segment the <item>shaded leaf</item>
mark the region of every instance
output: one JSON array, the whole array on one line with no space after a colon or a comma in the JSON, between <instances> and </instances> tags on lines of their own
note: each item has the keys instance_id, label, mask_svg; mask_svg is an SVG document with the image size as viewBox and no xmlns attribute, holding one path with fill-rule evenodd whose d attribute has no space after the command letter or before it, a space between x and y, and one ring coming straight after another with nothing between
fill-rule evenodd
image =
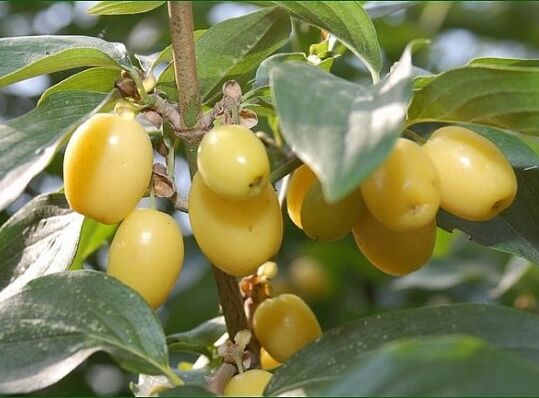
<instances>
[{"instance_id":1,"label":"shaded leaf","mask_svg":"<svg viewBox=\"0 0 539 398\"><path fill-rule=\"evenodd\" d=\"M6 38L0 38L0 57L2 61L0 65L0 86L4 86L39 75L85 66L103 66L129 69L131 66L125 46L120 43L111 43L97 38L85 36L52 36L45 35L41 36L30 36Z\"/></svg>"},{"instance_id":2,"label":"shaded leaf","mask_svg":"<svg viewBox=\"0 0 539 398\"><path fill-rule=\"evenodd\" d=\"M481 396L535 396L539 388L539 367L513 354L496 348L477 338L468 336L440 336L416 339L406 339L385 345L359 359L357 364L345 371L343 375L321 392L320 396Z\"/></svg>"},{"instance_id":3,"label":"shaded leaf","mask_svg":"<svg viewBox=\"0 0 539 398\"><path fill-rule=\"evenodd\" d=\"M39 106L22 116L7 121L0 125L0 210L4 208L19 196L33 177L40 173L49 163L64 141L65 137L92 114L102 108L112 97L105 94L85 91L73 90L51 94Z\"/></svg>"},{"instance_id":4,"label":"shaded leaf","mask_svg":"<svg viewBox=\"0 0 539 398\"><path fill-rule=\"evenodd\" d=\"M22 208L5 223L0 228L0 283L1 297L10 294L35 278L48 274L67 270L76 252L79 235L84 217L71 211L63 194L45 194L35 198Z\"/></svg>"},{"instance_id":5,"label":"shaded leaf","mask_svg":"<svg viewBox=\"0 0 539 398\"><path fill-rule=\"evenodd\" d=\"M498 127L533 135L539 135L539 70L536 66L528 67L529 63L516 63L511 61L504 63L494 64L494 60L490 58L487 65L478 60L471 64L461 68L450 70L433 77L421 78L416 82L416 88L408 112L409 125L416 123L429 121L464 122Z\"/></svg>"},{"instance_id":6,"label":"shaded leaf","mask_svg":"<svg viewBox=\"0 0 539 398\"><path fill-rule=\"evenodd\" d=\"M307 62L307 58L305 53L299 52L295 52L293 53L283 53L275 54L265 59L258 67L253 84L254 89L265 86L269 85L269 73L272 68L279 64L283 62L290 61L303 61Z\"/></svg>"},{"instance_id":7,"label":"shaded leaf","mask_svg":"<svg viewBox=\"0 0 539 398\"><path fill-rule=\"evenodd\" d=\"M120 70L116 68L102 67L98 67L88 69L73 75L50 87L41 95L38 105L46 98L52 94L60 91L79 90L107 93L114 89L114 84L120 77Z\"/></svg>"},{"instance_id":8,"label":"shaded leaf","mask_svg":"<svg viewBox=\"0 0 539 398\"><path fill-rule=\"evenodd\" d=\"M80 237L75 256L69 268L72 270L81 269L85 260L111 238L114 234L117 228L117 225L110 225L102 224L90 218L85 217L80 232Z\"/></svg>"},{"instance_id":9,"label":"shaded leaf","mask_svg":"<svg viewBox=\"0 0 539 398\"><path fill-rule=\"evenodd\" d=\"M280 118L283 136L299 158L313 170L322 183L325 197L331 201L337 201L351 192L387 157L402 129L407 105L411 94L411 45L405 51L399 62L381 82L373 86L366 87L346 81L323 71L318 68L301 63L285 63L273 68L270 74L273 100Z\"/></svg>"},{"instance_id":10,"label":"shaded leaf","mask_svg":"<svg viewBox=\"0 0 539 398\"><path fill-rule=\"evenodd\" d=\"M0 332L0 393L11 394L32 391L45 387L61 379L94 352L101 350L108 352L123 368L129 371L155 374L170 373L165 338L159 320L141 297L123 284L101 272L87 271L76 271L53 274L33 280L18 293L0 301L0 317L4 326Z\"/></svg>"},{"instance_id":11,"label":"shaded leaf","mask_svg":"<svg viewBox=\"0 0 539 398\"><path fill-rule=\"evenodd\" d=\"M267 390L268 395L277 395L293 389L302 389L309 393L312 389L317 396L321 388L339 378L345 369L350 369L357 364L363 355L377 349L384 344L401 338L431 336L454 334L464 334L478 337L499 348L513 352L539 365L539 316L499 306L466 303L435 307L404 310L366 317L335 328L327 332L319 339L298 352L288 361L278 368Z\"/></svg>"},{"instance_id":12,"label":"shaded leaf","mask_svg":"<svg viewBox=\"0 0 539 398\"><path fill-rule=\"evenodd\" d=\"M91 15L115 15L136 14L150 11L160 6L166 2L164 1L100 1L88 8L87 13Z\"/></svg>"},{"instance_id":13,"label":"shaded leaf","mask_svg":"<svg viewBox=\"0 0 539 398\"><path fill-rule=\"evenodd\" d=\"M198 353L205 355L210 358L214 349L214 344L226 331L226 326L223 316L214 318L203 323L190 331L178 333L167 336L167 343L171 351L186 351Z\"/></svg>"},{"instance_id":14,"label":"shaded leaf","mask_svg":"<svg viewBox=\"0 0 539 398\"><path fill-rule=\"evenodd\" d=\"M376 32L372 22L359 1L342 1L338 2L322 1L277 1L275 2L290 11L297 17L308 23L333 34L357 56L363 61L371 73L376 82L382 67L382 56Z\"/></svg>"},{"instance_id":15,"label":"shaded leaf","mask_svg":"<svg viewBox=\"0 0 539 398\"><path fill-rule=\"evenodd\" d=\"M246 82L252 73L264 59L286 43L289 37L291 28L289 16L282 8L273 7L263 9L241 17L229 19L213 26L200 36L196 43L197 67L202 99L206 101L221 92L222 85L228 80L235 80L242 84ZM171 64L159 77L157 88L165 93L172 100L176 100L177 96L173 67Z\"/></svg>"}]
</instances>

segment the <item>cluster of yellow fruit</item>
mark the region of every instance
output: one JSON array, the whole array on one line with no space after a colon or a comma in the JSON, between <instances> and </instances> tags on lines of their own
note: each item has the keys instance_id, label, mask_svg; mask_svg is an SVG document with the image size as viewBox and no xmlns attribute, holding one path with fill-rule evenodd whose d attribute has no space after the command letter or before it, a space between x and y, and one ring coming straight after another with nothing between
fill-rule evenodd
<instances>
[{"instance_id":1,"label":"cluster of yellow fruit","mask_svg":"<svg viewBox=\"0 0 539 398\"><path fill-rule=\"evenodd\" d=\"M370 262L382 271L392 275L404 275L417 269L428 261L432 253L436 236L436 215L440 207L452 214L469 221L488 221L510 206L516 196L517 182L515 174L510 164L498 147L489 140L469 129L456 126L448 126L436 130L423 146L403 138L399 138L387 160L362 183L359 188L337 203L328 203L323 196L320 184L312 171L303 165L292 174L287 198L288 212L293 222L309 236L318 240L336 240L352 231L357 245Z\"/></svg>"},{"instance_id":2,"label":"cluster of yellow fruit","mask_svg":"<svg viewBox=\"0 0 539 398\"><path fill-rule=\"evenodd\" d=\"M298 296L291 294L282 294L276 297L263 300L256 310L253 319L253 326L255 334L262 348L260 352L261 369L252 369L234 376L225 387L224 396L260 396L273 375L268 371L279 366L302 348L320 336L322 331L318 321L309 306Z\"/></svg>"},{"instance_id":3,"label":"cluster of yellow fruit","mask_svg":"<svg viewBox=\"0 0 539 398\"><path fill-rule=\"evenodd\" d=\"M252 131L244 127L235 125L227 125L214 128L206 134L199 145L197 158L198 172L194 177L188 199L189 207L189 216L194 236L201 250L214 265L230 275L241 277L256 273L257 268L278 252L282 241L283 227L282 215L276 193L269 181L270 163L264 146Z\"/></svg>"},{"instance_id":4,"label":"cluster of yellow fruit","mask_svg":"<svg viewBox=\"0 0 539 398\"><path fill-rule=\"evenodd\" d=\"M121 222L110 247L107 269L107 273L115 277L136 291L154 308L159 307L169 295L182 268L184 253L183 237L179 226L171 216L153 209L136 209L137 204L143 196L150 182L153 160L153 148L147 132L130 114L95 114L76 130L68 143L64 158L64 192L70 207L79 213L105 224L116 224Z\"/></svg>"}]
</instances>

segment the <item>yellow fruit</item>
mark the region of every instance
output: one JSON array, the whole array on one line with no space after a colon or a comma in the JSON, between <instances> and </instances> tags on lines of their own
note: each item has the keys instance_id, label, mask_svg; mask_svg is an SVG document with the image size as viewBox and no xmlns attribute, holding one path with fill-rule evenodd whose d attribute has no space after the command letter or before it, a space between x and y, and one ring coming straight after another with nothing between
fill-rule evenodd
<instances>
[{"instance_id":1,"label":"yellow fruit","mask_svg":"<svg viewBox=\"0 0 539 398\"><path fill-rule=\"evenodd\" d=\"M300 297L290 294L283 294L274 298L264 300L256 309L253 319L253 325L256 336L260 343L273 358L281 363L284 362L300 349L321 335L322 331L316 317L310 308Z\"/></svg>"},{"instance_id":2,"label":"yellow fruit","mask_svg":"<svg viewBox=\"0 0 539 398\"><path fill-rule=\"evenodd\" d=\"M188 200L189 206L189 215L194 236L201 250L211 262L225 272L235 276L244 276L255 273L258 267L264 263L278 252L282 239L283 228L281 212L276 193L269 183L260 195L241 202L226 200L208 188L197 172L193 180Z\"/></svg>"},{"instance_id":3,"label":"yellow fruit","mask_svg":"<svg viewBox=\"0 0 539 398\"><path fill-rule=\"evenodd\" d=\"M399 138L389 158L361 184L361 189L365 203L374 217L388 228L397 231L413 230L431 223L437 213L441 199L440 182L433 163L420 146L410 140Z\"/></svg>"},{"instance_id":4,"label":"yellow fruit","mask_svg":"<svg viewBox=\"0 0 539 398\"><path fill-rule=\"evenodd\" d=\"M184 248L181 230L175 220L167 214L151 209L136 209L122 222L117 231L110 247L108 260L107 273L116 278L139 293L148 303L153 308L157 308L165 301L175 284L182 267L184 256Z\"/></svg>"},{"instance_id":5,"label":"yellow fruit","mask_svg":"<svg viewBox=\"0 0 539 398\"><path fill-rule=\"evenodd\" d=\"M434 219L428 224L415 230L400 232L390 230L372 216L371 212L365 211L362 215L352 231L357 245L364 255L372 264L385 273L396 276L404 275L413 272L429 261L433 250L436 236L436 224Z\"/></svg>"},{"instance_id":6,"label":"yellow fruit","mask_svg":"<svg viewBox=\"0 0 539 398\"><path fill-rule=\"evenodd\" d=\"M250 129L237 125L223 125L213 129L204 136L198 149L198 156L197 160L199 173L208 187L216 193L231 200L244 200L258 195L266 189L269 180L270 164L264 145Z\"/></svg>"},{"instance_id":7,"label":"yellow fruit","mask_svg":"<svg viewBox=\"0 0 539 398\"><path fill-rule=\"evenodd\" d=\"M252 369L236 375L232 377L225 387L223 393L224 396L236 396L240 397L251 396L262 396L263 393L266 386L272 377L272 373L265 370L256 369Z\"/></svg>"},{"instance_id":8,"label":"yellow fruit","mask_svg":"<svg viewBox=\"0 0 539 398\"><path fill-rule=\"evenodd\" d=\"M322 241L331 241L340 239L347 235L351 230L355 222L364 208L364 204L361 195L361 191L358 189L339 201L334 203L327 202L324 197L320 182L315 182L306 193L304 197L300 212L302 228L306 235L312 239Z\"/></svg>"},{"instance_id":9,"label":"yellow fruit","mask_svg":"<svg viewBox=\"0 0 539 398\"><path fill-rule=\"evenodd\" d=\"M115 114L95 114L76 130L68 143L64 158L64 189L67 200L71 208L77 212L106 224L115 224L125 218L136 206L142 197L150 181L152 171L153 153L151 142L145 130L135 119L122 117Z\"/></svg>"},{"instance_id":10,"label":"yellow fruit","mask_svg":"<svg viewBox=\"0 0 539 398\"><path fill-rule=\"evenodd\" d=\"M517 190L517 180L512 167L504 155L494 143L469 129L456 126L446 126L435 131L423 147L432 160L440 177L442 193L442 200L441 207L451 213L461 218L472 221L487 221L509 207L515 198Z\"/></svg>"},{"instance_id":11,"label":"yellow fruit","mask_svg":"<svg viewBox=\"0 0 539 398\"><path fill-rule=\"evenodd\" d=\"M262 369L269 370L273 369L281 365L282 364L277 361L262 347L260 350L260 361Z\"/></svg>"},{"instance_id":12,"label":"yellow fruit","mask_svg":"<svg viewBox=\"0 0 539 398\"><path fill-rule=\"evenodd\" d=\"M287 209L290 218L297 227L302 228L301 219L301 209L304 197L309 189L317 180L315 174L306 165L302 165L293 172L288 185L287 196Z\"/></svg>"},{"instance_id":13,"label":"yellow fruit","mask_svg":"<svg viewBox=\"0 0 539 398\"><path fill-rule=\"evenodd\" d=\"M322 264L313 258L307 257L297 257L290 265L289 271L291 283L300 295L309 299L321 299L328 295L330 288L330 282L329 277Z\"/></svg>"}]
</instances>

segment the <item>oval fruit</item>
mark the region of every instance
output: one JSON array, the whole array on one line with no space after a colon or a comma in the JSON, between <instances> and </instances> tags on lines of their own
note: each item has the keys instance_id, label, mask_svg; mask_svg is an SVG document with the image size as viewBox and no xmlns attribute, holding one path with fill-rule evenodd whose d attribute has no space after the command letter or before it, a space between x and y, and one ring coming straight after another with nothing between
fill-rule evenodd
<instances>
[{"instance_id":1,"label":"oval fruit","mask_svg":"<svg viewBox=\"0 0 539 398\"><path fill-rule=\"evenodd\" d=\"M310 188L317 180L315 175L308 166L302 165L293 172L290 178L286 197L287 205L287 210L290 218L297 227L302 228L301 219L301 208L305 195Z\"/></svg>"},{"instance_id":2,"label":"oval fruit","mask_svg":"<svg viewBox=\"0 0 539 398\"><path fill-rule=\"evenodd\" d=\"M198 173L194 177L189 195L189 216L194 236L201 250L211 262L225 272L235 276L244 276L255 273L257 268L277 253L281 244L283 229L281 212L277 196L271 184L267 185L261 194L241 202L228 200L223 198L208 188Z\"/></svg>"},{"instance_id":3,"label":"oval fruit","mask_svg":"<svg viewBox=\"0 0 539 398\"><path fill-rule=\"evenodd\" d=\"M265 370L270 370L275 368L281 365L281 364L272 357L271 356L263 347L261 347L260 352L260 360L261 368Z\"/></svg>"},{"instance_id":4,"label":"oval fruit","mask_svg":"<svg viewBox=\"0 0 539 398\"><path fill-rule=\"evenodd\" d=\"M321 328L315 315L306 303L298 296L291 294L282 294L276 297L264 300L256 309L253 319L253 325L256 336L260 343L271 356L277 361L282 363L304 346L314 340L322 334Z\"/></svg>"},{"instance_id":5,"label":"oval fruit","mask_svg":"<svg viewBox=\"0 0 539 398\"><path fill-rule=\"evenodd\" d=\"M461 218L471 221L485 221L491 219L510 206L516 196L517 188L517 181L514 171L509 162L497 146L489 140L469 129L456 126L446 126L435 131L423 147L432 160L436 168L441 181L442 197L441 207L447 211Z\"/></svg>"},{"instance_id":6,"label":"oval fruit","mask_svg":"<svg viewBox=\"0 0 539 398\"><path fill-rule=\"evenodd\" d=\"M380 270L390 275L399 276L413 272L429 261L433 250L436 237L436 223L434 219L428 224L415 230L401 232L390 230L376 219L369 211L365 211L362 215L352 231L357 245L368 260Z\"/></svg>"},{"instance_id":7,"label":"oval fruit","mask_svg":"<svg viewBox=\"0 0 539 398\"><path fill-rule=\"evenodd\" d=\"M64 188L67 200L71 208L77 212L105 224L116 224L126 217L136 206L144 194L152 175L153 151L150 139L143 127L134 118L125 118L115 114L95 114L76 129L67 146L65 153L63 166Z\"/></svg>"},{"instance_id":8,"label":"oval fruit","mask_svg":"<svg viewBox=\"0 0 539 398\"><path fill-rule=\"evenodd\" d=\"M295 259L290 265L289 271L290 281L295 290L299 293L300 296L312 300L319 300L325 298L331 290L330 276L321 263L315 258L304 256L302 256Z\"/></svg>"},{"instance_id":9,"label":"oval fruit","mask_svg":"<svg viewBox=\"0 0 539 398\"><path fill-rule=\"evenodd\" d=\"M197 161L199 173L208 187L216 193L231 200L242 200L256 196L263 192L268 185L270 168L269 160L264 145L250 129L237 125L224 125L214 128L206 134L199 145Z\"/></svg>"},{"instance_id":10,"label":"oval fruit","mask_svg":"<svg viewBox=\"0 0 539 398\"><path fill-rule=\"evenodd\" d=\"M302 228L306 235L312 239L319 241L331 241L340 239L347 235L351 230L355 222L360 215L364 208L364 203L361 196L361 191L358 189L339 201L334 203L330 203L325 200L320 182L316 181L305 194L301 208L300 216Z\"/></svg>"},{"instance_id":11,"label":"oval fruit","mask_svg":"<svg viewBox=\"0 0 539 398\"><path fill-rule=\"evenodd\" d=\"M430 224L436 215L441 201L441 191L439 179L432 161L419 145L407 139L401 138L397 140L393 150L385 162L366 179L361 185L361 189L365 203L374 217L388 228L397 231L412 230Z\"/></svg>"},{"instance_id":12,"label":"oval fruit","mask_svg":"<svg viewBox=\"0 0 539 398\"><path fill-rule=\"evenodd\" d=\"M225 387L223 393L224 396L234 396L238 397L247 396L262 396L265 388L272 377L272 373L265 370L257 369L252 369L236 375L232 377Z\"/></svg>"},{"instance_id":13,"label":"oval fruit","mask_svg":"<svg viewBox=\"0 0 539 398\"><path fill-rule=\"evenodd\" d=\"M107 273L139 293L148 303L153 308L157 308L165 301L175 284L182 267L184 256L184 248L181 230L175 220L171 216L153 209L136 209L122 222L117 231L110 247L108 260Z\"/></svg>"}]
</instances>

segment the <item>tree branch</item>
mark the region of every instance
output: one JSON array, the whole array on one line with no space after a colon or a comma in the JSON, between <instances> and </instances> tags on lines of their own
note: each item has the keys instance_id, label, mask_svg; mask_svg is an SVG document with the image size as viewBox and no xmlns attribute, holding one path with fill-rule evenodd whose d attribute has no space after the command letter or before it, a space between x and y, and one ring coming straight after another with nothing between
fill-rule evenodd
<instances>
[{"instance_id":1,"label":"tree branch","mask_svg":"<svg viewBox=\"0 0 539 398\"><path fill-rule=\"evenodd\" d=\"M191 132L192 139L185 139L186 156L192 177L197 171L196 153L201 137L200 130L204 128L202 120L203 116L196 67L195 47L193 31L192 4L187 1L169 1L168 6L170 27L176 79L178 91L180 118L181 127L186 133ZM236 278L225 273L216 267L212 266L214 276L216 280L220 302L226 322L228 333L232 339L239 330L248 329L248 324L244 310L241 296ZM249 345L255 358L254 362L258 363L259 345L254 337Z\"/></svg>"}]
</instances>

